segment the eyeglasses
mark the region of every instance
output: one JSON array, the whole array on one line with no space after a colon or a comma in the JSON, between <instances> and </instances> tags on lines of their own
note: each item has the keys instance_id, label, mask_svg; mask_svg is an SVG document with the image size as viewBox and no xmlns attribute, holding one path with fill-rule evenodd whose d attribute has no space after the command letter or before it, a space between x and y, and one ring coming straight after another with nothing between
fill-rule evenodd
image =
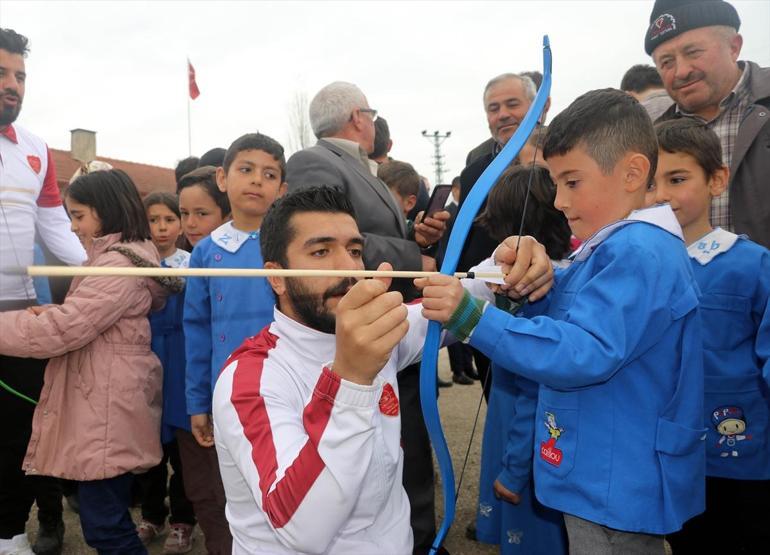
<instances>
[{"instance_id":1,"label":"eyeglasses","mask_svg":"<svg viewBox=\"0 0 770 555\"><path fill-rule=\"evenodd\" d=\"M372 121L376 121L378 116L377 114L378 114L377 110L368 108L360 108L359 111L364 113L368 113L371 114L372 120Z\"/></svg>"}]
</instances>

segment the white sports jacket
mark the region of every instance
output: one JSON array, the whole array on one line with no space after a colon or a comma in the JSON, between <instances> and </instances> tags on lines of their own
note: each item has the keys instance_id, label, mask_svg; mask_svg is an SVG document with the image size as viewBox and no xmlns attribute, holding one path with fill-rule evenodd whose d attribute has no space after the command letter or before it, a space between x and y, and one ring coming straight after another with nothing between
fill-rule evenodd
<instances>
[{"instance_id":1,"label":"white sports jacket","mask_svg":"<svg viewBox=\"0 0 770 555\"><path fill-rule=\"evenodd\" d=\"M216 447L227 500L226 514L233 536L233 554L287 554L304 553L407 554L412 552L409 503L402 484L403 453L401 447L397 371L419 360L428 323L420 314L421 304L408 306L409 331L371 387L345 381L325 367L335 358L335 336L310 329L275 310L275 321L233 353L217 382L213 402Z\"/></svg>"}]
</instances>

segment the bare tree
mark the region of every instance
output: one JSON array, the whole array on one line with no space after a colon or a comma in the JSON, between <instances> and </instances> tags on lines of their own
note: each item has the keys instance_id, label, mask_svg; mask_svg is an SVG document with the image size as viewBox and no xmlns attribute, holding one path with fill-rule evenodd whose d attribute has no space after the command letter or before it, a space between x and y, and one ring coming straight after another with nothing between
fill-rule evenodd
<instances>
[{"instance_id":1,"label":"bare tree","mask_svg":"<svg viewBox=\"0 0 770 555\"><path fill-rule=\"evenodd\" d=\"M306 91L296 91L291 101L288 109L289 113L289 147L291 151L295 152L306 148L314 144L313 134L309 119L308 107L309 103Z\"/></svg>"}]
</instances>

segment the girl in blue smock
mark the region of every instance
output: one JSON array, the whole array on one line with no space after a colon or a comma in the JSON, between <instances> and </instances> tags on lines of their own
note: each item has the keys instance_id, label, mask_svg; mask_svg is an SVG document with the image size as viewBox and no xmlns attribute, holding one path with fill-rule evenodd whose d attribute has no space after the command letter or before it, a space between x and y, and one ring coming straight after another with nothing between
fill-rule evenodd
<instances>
[{"instance_id":1,"label":"girl in blue smock","mask_svg":"<svg viewBox=\"0 0 770 555\"><path fill-rule=\"evenodd\" d=\"M190 424L186 409L185 394L185 367L184 334L182 326L184 296L183 292L169 296L163 310L150 314L150 322L152 335L151 348L160 360L163 368L163 408L161 424L161 441L163 448L163 457L160 464L139 477L142 491L142 518L137 528L140 539L146 546L164 531L166 519L168 515L170 528L164 544L164 553L183 553L192 549L192 532L196 522L192 504L186 496L183 484L183 470L175 435L175 429L190 430ZM179 268L189 267L190 252L177 248L176 244L181 234L181 218L177 196L169 193L154 193L145 198L144 204L150 226L152 240L159 252L162 267ZM169 482L168 475L168 465L170 461L173 472ZM164 502L168 493L170 510Z\"/></svg>"},{"instance_id":2,"label":"girl in blue smock","mask_svg":"<svg viewBox=\"0 0 770 555\"><path fill-rule=\"evenodd\" d=\"M562 513L543 506L535 497L532 476L532 464L535 418L539 384L511 372L493 370L491 390L483 438L478 510L476 524L476 536L479 541L500 545L501 554L544 554L555 555L568 552ZM531 235L544 245L551 259L557 262L568 256L571 232L563 214L554 208L555 187L545 166L515 166L506 172L491 192L485 210L477 219L499 243L511 235L518 235L522 217L525 223L522 235ZM496 482L519 497L518 505L500 498L495 489ZM531 172L532 180L526 214L523 209Z\"/></svg>"}]
</instances>

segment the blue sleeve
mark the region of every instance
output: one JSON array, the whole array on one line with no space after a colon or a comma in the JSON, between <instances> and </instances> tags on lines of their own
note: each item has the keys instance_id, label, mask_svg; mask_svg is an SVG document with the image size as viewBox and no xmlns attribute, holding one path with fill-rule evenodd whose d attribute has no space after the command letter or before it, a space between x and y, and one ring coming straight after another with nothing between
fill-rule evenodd
<instances>
[{"instance_id":1,"label":"blue sleeve","mask_svg":"<svg viewBox=\"0 0 770 555\"><path fill-rule=\"evenodd\" d=\"M766 381L770 387L770 251L765 250L762 255L758 273L759 277L759 282L753 303L752 310L754 319L757 324L757 331L755 343L755 351L759 366Z\"/></svg>"},{"instance_id":2,"label":"blue sleeve","mask_svg":"<svg viewBox=\"0 0 770 555\"><path fill-rule=\"evenodd\" d=\"M211 387L211 369L212 349L211 326L211 308L208 283L208 277L189 277L187 280L183 319L186 361L185 388L188 415L211 413L212 394ZM205 267L201 245L197 245L193 250L190 260L189 268Z\"/></svg>"},{"instance_id":3,"label":"blue sleeve","mask_svg":"<svg viewBox=\"0 0 770 555\"><path fill-rule=\"evenodd\" d=\"M508 437L502 461L502 470L497 479L510 491L519 494L526 488L529 480L532 466L535 419L539 387L537 383L522 377L517 377L518 394L515 403L515 410L513 419L508 425ZM495 370L499 369L496 365Z\"/></svg>"},{"instance_id":4,"label":"blue sleeve","mask_svg":"<svg viewBox=\"0 0 770 555\"><path fill-rule=\"evenodd\" d=\"M685 276L673 269L665 268L657 251L638 240L628 244L622 240L610 245L611 237L592 254L582 271L590 271L592 275L573 291L560 291L557 297L550 299L549 316L537 316L530 319L514 317L489 305L470 338L470 344L481 351L495 363L527 378L556 389L580 388L603 382L611 378L633 354L643 340L646 344L658 337L667 329L672 319L672 304L678 300L672 291L684 289L681 298L688 311L698 304L692 288L678 283Z\"/></svg>"}]
</instances>

